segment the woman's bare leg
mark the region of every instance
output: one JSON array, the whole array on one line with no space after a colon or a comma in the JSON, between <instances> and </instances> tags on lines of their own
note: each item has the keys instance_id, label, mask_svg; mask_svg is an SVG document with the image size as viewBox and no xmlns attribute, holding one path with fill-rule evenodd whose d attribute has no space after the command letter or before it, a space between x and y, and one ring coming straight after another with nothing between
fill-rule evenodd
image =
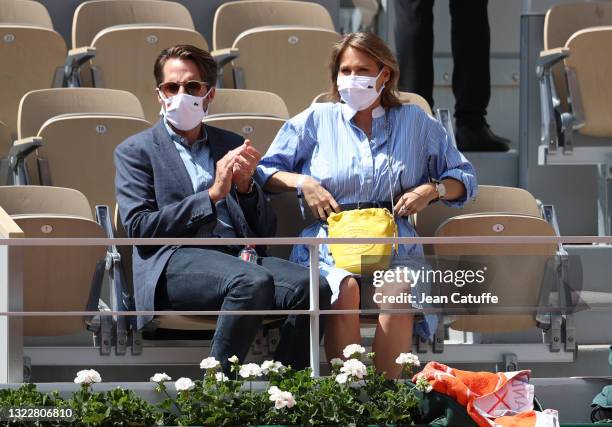
<instances>
[{"instance_id":1,"label":"woman's bare leg","mask_svg":"<svg viewBox=\"0 0 612 427\"><path fill-rule=\"evenodd\" d=\"M348 344L357 344L361 343L359 314L336 314L334 315L328 315L324 340L327 359L330 360L336 357L342 357L342 351ZM338 299L331 305L332 309L359 309L360 294L359 287L357 280L351 277L347 277L342 282L340 286L340 291Z\"/></svg>"},{"instance_id":2,"label":"woman's bare leg","mask_svg":"<svg viewBox=\"0 0 612 427\"><path fill-rule=\"evenodd\" d=\"M401 366L395 363L397 356L401 353L410 352L412 347L412 336L414 316L412 314L402 315L397 315L381 314L379 316L373 346L373 350L376 356L374 360L377 371L384 372L386 377L390 379L394 379L399 377L401 373Z\"/></svg>"}]
</instances>

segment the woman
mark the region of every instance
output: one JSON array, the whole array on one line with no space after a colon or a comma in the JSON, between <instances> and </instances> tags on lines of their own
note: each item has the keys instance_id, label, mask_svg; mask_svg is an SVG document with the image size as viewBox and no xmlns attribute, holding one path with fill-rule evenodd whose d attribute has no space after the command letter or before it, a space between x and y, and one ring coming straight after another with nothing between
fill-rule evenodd
<instances>
[{"instance_id":1,"label":"woman","mask_svg":"<svg viewBox=\"0 0 612 427\"><path fill-rule=\"evenodd\" d=\"M333 47L330 65L332 85L331 95L336 103L315 104L286 123L280 131L258 167L258 180L270 192L297 191L320 221L302 231L302 237L327 237L326 219L331 213L354 208L356 203L371 202L388 205L391 201L390 186L394 197L394 214L400 238L417 235L407 218L441 197L446 204L459 207L476 193L477 185L473 167L451 144L442 126L417 106L401 104L398 98L397 85L399 72L397 62L384 42L372 33L355 33L347 35ZM402 368L394 362L398 353L411 351L413 319L411 314L380 314L373 346L376 368L391 378L398 377ZM334 291L332 309L358 309L360 304L358 277L337 267L325 244L320 251L320 269ZM341 356L343 348L348 344L361 342L359 315L330 315L326 328L325 344L328 359ZM396 258L421 258L423 253L421 245L400 245ZM296 245L290 257L294 261L308 266L308 248ZM426 338L431 338L431 329L425 324L421 329Z\"/></svg>"}]
</instances>

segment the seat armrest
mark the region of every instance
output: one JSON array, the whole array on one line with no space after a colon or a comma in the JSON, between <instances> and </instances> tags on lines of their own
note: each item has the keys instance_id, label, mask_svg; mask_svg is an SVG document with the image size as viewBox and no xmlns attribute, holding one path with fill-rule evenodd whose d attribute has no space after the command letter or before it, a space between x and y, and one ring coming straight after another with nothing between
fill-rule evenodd
<instances>
[{"instance_id":1,"label":"seat armrest","mask_svg":"<svg viewBox=\"0 0 612 427\"><path fill-rule=\"evenodd\" d=\"M80 47L68 51L64 66L64 76L63 87L81 87L80 76L80 68L87 62L96 56L96 47Z\"/></svg>"},{"instance_id":2,"label":"seat armrest","mask_svg":"<svg viewBox=\"0 0 612 427\"><path fill-rule=\"evenodd\" d=\"M17 185L27 185L28 183L27 174L25 168L25 160L27 156L43 145L43 139L40 137L29 137L21 139L15 141L9 150L8 159L9 177L12 177L12 184Z\"/></svg>"},{"instance_id":3,"label":"seat armrest","mask_svg":"<svg viewBox=\"0 0 612 427\"><path fill-rule=\"evenodd\" d=\"M537 64L538 76L541 76L545 69L550 69L554 65L560 61L566 58L570 55L570 49L563 47L558 48L541 51L538 59ZM542 70L540 72L540 66Z\"/></svg>"},{"instance_id":4,"label":"seat armrest","mask_svg":"<svg viewBox=\"0 0 612 427\"><path fill-rule=\"evenodd\" d=\"M218 67L222 67L239 56L239 48L223 48L225 49L220 49L212 51L211 55L217 63Z\"/></svg>"},{"instance_id":5,"label":"seat armrest","mask_svg":"<svg viewBox=\"0 0 612 427\"><path fill-rule=\"evenodd\" d=\"M106 266L112 286L111 299L111 306L113 310L117 312L135 310L135 305L134 300L128 288L121 256L115 244L107 246ZM135 316L118 315L116 321L116 355L125 355L130 331L130 325L132 328L131 334L137 334L136 327ZM95 207L96 215L96 219L102 228L107 238L115 238L115 234L109 212L109 207L105 205L98 205Z\"/></svg>"},{"instance_id":6,"label":"seat armrest","mask_svg":"<svg viewBox=\"0 0 612 427\"><path fill-rule=\"evenodd\" d=\"M212 51L211 55L215 60L217 64L218 69L217 74L217 87L222 87L223 77L223 69L225 65L226 65L239 56L239 49L235 48L225 48Z\"/></svg>"}]
</instances>

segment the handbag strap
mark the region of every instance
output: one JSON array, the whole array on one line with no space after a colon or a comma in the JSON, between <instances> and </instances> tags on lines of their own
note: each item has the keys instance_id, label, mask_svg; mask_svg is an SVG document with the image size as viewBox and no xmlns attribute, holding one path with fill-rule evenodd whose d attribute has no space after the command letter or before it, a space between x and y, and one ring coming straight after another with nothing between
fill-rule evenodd
<instances>
[{"instance_id":1,"label":"handbag strap","mask_svg":"<svg viewBox=\"0 0 612 427\"><path fill-rule=\"evenodd\" d=\"M391 153L391 145L392 143L391 138L390 117L390 112L386 110L385 119L385 127L387 150L387 159L389 167L389 171L388 176L390 196L391 210L391 214L394 218L395 205L394 203L393 186L393 167ZM398 230L397 224L394 224L394 237L398 237ZM399 249L398 245L394 243L392 246L392 250L398 253Z\"/></svg>"}]
</instances>

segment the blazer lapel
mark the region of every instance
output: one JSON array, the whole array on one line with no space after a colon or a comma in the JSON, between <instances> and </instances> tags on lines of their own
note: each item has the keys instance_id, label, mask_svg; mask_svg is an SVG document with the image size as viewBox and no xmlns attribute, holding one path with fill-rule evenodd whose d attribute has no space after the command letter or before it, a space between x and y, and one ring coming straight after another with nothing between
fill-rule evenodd
<instances>
[{"instance_id":1,"label":"blazer lapel","mask_svg":"<svg viewBox=\"0 0 612 427\"><path fill-rule=\"evenodd\" d=\"M167 166L169 171L173 174L176 179L176 181L183 191L186 196L194 194L193 187L191 180L183 162L166 129L162 119L156 123L154 128L155 140L158 146L158 149Z\"/></svg>"}]
</instances>

